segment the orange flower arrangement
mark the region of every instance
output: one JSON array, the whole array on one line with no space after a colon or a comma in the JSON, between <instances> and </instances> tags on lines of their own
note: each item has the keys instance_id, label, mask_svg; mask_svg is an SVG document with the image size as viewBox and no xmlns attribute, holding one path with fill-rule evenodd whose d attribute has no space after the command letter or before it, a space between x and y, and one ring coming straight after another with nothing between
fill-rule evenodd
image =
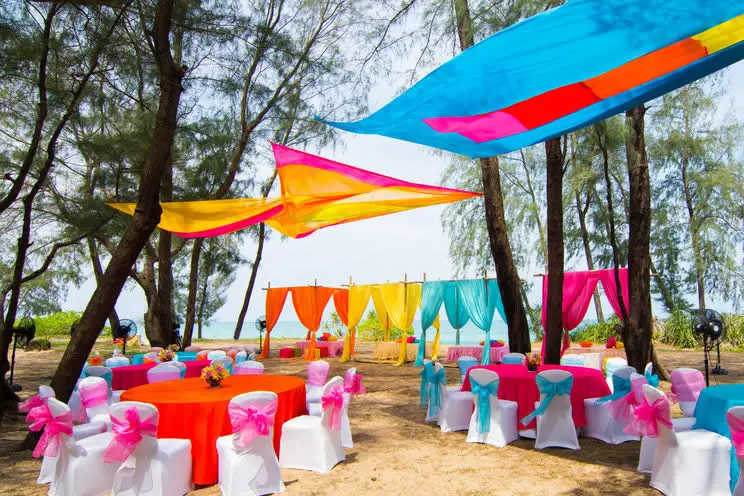
<instances>
[{"instance_id":1,"label":"orange flower arrangement","mask_svg":"<svg viewBox=\"0 0 744 496\"><path fill-rule=\"evenodd\" d=\"M542 364L542 359L540 353L531 353L527 355L527 364L528 370L533 371L537 371L539 366Z\"/></svg>"},{"instance_id":2,"label":"orange flower arrangement","mask_svg":"<svg viewBox=\"0 0 744 496\"><path fill-rule=\"evenodd\" d=\"M173 361L173 360L175 356L175 352L169 348L159 352L158 357L161 363L162 362L168 362Z\"/></svg>"},{"instance_id":3,"label":"orange flower arrangement","mask_svg":"<svg viewBox=\"0 0 744 496\"><path fill-rule=\"evenodd\" d=\"M96 351L92 357L90 358L88 362L90 366L98 366L102 365L102 358L100 354Z\"/></svg>"},{"instance_id":4,"label":"orange flower arrangement","mask_svg":"<svg viewBox=\"0 0 744 496\"><path fill-rule=\"evenodd\" d=\"M201 378L207 382L212 389L220 386L222 381L230 375L229 371L222 363L218 362L202 369Z\"/></svg>"}]
</instances>

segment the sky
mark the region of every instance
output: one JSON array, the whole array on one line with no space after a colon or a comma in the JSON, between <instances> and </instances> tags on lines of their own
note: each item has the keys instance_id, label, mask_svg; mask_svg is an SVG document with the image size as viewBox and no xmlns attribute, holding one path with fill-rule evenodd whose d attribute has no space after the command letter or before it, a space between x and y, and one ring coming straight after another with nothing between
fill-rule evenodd
<instances>
[{"instance_id":1,"label":"sky","mask_svg":"<svg viewBox=\"0 0 744 496\"><path fill-rule=\"evenodd\" d=\"M433 206L321 230L303 239L282 239L275 234L266 245L246 321L250 327L257 316L264 314L265 292L261 290L270 282L273 287L312 285L341 286L353 278L354 283L365 284L402 281L406 274L409 281L421 281L425 272L427 280L450 279L455 275L448 253L449 240L442 231L441 214L447 206ZM446 156L436 155L431 148L378 136L358 135L342 132L342 146L320 152L324 157L365 169L418 183L438 184L448 162ZM212 319L219 322L234 322L241 307L251 268L245 265L239 270L235 281L228 290L227 302ZM116 308L120 318L141 320L146 308L144 294L133 284L128 284L118 300ZM732 98L737 118L744 120L744 63L740 62L727 71L728 95ZM66 310L83 310L96 285L90 277L78 290L71 290L62 307ZM372 92L370 108L376 110L392 98L395 85L382 81ZM242 256L252 261L255 254L255 244L249 241L240 248ZM298 321L289 299L280 320ZM539 287L536 283L530 297L530 301L540 301ZM732 306L724 302L712 302L721 311L729 311ZM522 278L533 277L533 270L520 274ZM606 300L604 304L605 316L612 312ZM591 305L587 320L596 317ZM584 269L578 265L566 269ZM326 315L333 309L330 303Z\"/></svg>"}]
</instances>

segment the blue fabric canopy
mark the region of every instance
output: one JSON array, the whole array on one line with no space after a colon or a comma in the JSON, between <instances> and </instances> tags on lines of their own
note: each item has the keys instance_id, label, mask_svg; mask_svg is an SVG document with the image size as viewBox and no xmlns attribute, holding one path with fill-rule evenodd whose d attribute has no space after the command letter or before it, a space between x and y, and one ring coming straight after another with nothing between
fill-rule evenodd
<instances>
[{"instance_id":1,"label":"blue fabric canopy","mask_svg":"<svg viewBox=\"0 0 744 496\"><path fill-rule=\"evenodd\" d=\"M472 280L455 281L460 299L471 321L486 333L481 364L486 365L490 364L490 329L492 324L494 313L497 309L504 322L506 320L498 284L497 280L491 280L476 279Z\"/></svg>"},{"instance_id":2,"label":"blue fabric canopy","mask_svg":"<svg viewBox=\"0 0 744 496\"><path fill-rule=\"evenodd\" d=\"M425 282L422 287L421 314L421 324L422 328L417 355L414 367L418 367L423 366L423 361L425 357L425 351L426 343L425 334L427 329L433 325L441 307L444 298L445 288L444 283L440 282Z\"/></svg>"}]
</instances>

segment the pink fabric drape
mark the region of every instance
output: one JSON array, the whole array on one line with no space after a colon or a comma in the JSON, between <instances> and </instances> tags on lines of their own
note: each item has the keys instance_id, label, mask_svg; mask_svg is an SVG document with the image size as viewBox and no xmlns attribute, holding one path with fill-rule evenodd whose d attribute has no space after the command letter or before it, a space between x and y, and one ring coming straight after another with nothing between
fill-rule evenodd
<instances>
[{"instance_id":1,"label":"pink fabric drape","mask_svg":"<svg viewBox=\"0 0 744 496\"><path fill-rule=\"evenodd\" d=\"M54 457L58 456L62 441L61 435L73 436L72 412L68 411L55 417L45 403L32 409L27 416L27 422L30 422L29 430L36 432L43 430L40 438L32 454L33 457L37 458L43 455L45 456Z\"/></svg>"},{"instance_id":2,"label":"pink fabric drape","mask_svg":"<svg viewBox=\"0 0 744 496\"><path fill-rule=\"evenodd\" d=\"M603 269L605 270L564 272L562 318L563 330L568 331L575 329L583 320L587 312L597 285L601 281L607 297L613 309L618 316L622 320L615 279L614 269ZM628 300L628 277L627 268L620 268L619 272L623 301L626 307L626 311L629 311ZM548 286L548 275L543 276L543 287L542 324L545 329L547 314ZM570 346L568 332L564 332L561 354ZM542 356L545 356L546 339L543 339Z\"/></svg>"},{"instance_id":3,"label":"pink fabric drape","mask_svg":"<svg viewBox=\"0 0 744 496\"><path fill-rule=\"evenodd\" d=\"M322 408L325 412L330 408L330 427L332 431L340 432L343 409L344 398L343 397L343 389L340 387L335 387L326 393L326 395L322 396L321 401Z\"/></svg>"},{"instance_id":4,"label":"pink fabric drape","mask_svg":"<svg viewBox=\"0 0 744 496\"><path fill-rule=\"evenodd\" d=\"M230 419L234 434L235 444L242 449L247 448L256 437L269 435L273 426L278 405L278 399L270 402L262 408L251 405L245 407L231 402L228 406L228 415Z\"/></svg>"},{"instance_id":5,"label":"pink fabric drape","mask_svg":"<svg viewBox=\"0 0 744 496\"><path fill-rule=\"evenodd\" d=\"M107 463L118 462L124 463L131 454L132 454L144 435L156 437L158 418L158 413L154 412L145 418L140 418L137 408L133 406L125 410L123 420L113 415L111 416L113 437L103 453L103 461Z\"/></svg>"}]
</instances>

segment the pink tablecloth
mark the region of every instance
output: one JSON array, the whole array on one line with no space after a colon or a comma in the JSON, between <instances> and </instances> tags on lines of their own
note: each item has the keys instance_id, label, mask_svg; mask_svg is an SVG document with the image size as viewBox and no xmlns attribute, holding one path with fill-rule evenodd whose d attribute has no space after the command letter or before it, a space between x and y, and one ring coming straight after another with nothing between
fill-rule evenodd
<instances>
[{"instance_id":1,"label":"pink tablecloth","mask_svg":"<svg viewBox=\"0 0 744 496\"><path fill-rule=\"evenodd\" d=\"M156 366L158 364L145 364L125 366L112 368L112 390L125 390L148 383L147 376L147 371ZM186 366L185 378L195 377L199 377L203 368L211 364L211 360L195 360L191 361L183 362Z\"/></svg>"},{"instance_id":2,"label":"pink tablecloth","mask_svg":"<svg viewBox=\"0 0 744 496\"><path fill-rule=\"evenodd\" d=\"M337 356L342 356L343 353L344 341L340 340L335 341L316 341L315 345L317 349L318 348L328 348L328 352L330 357ZM301 348L303 355L309 345L309 341L304 340L302 341L298 341L294 344L298 347Z\"/></svg>"},{"instance_id":3,"label":"pink tablecloth","mask_svg":"<svg viewBox=\"0 0 744 496\"><path fill-rule=\"evenodd\" d=\"M476 358L480 362L482 355L483 346L471 345L452 345L448 347L447 358L447 362L456 362L461 356L471 356ZM500 363L503 356L509 353L509 349L507 345L500 347L491 347L490 359L492 363Z\"/></svg>"},{"instance_id":4,"label":"pink tablecloth","mask_svg":"<svg viewBox=\"0 0 744 496\"><path fill-rule=\"evenodd\" d=\"M518 403L518 414L519 420L535 410L535 402L539 400L539 393L536 383L536 372L530 372L525 365L490 365L472 367L468 372L462 387L462 391L470 391L469 373L476 368L484 368L495 371L500 377L498 393L500 399L515 401ZM581 427L586 425L584 406L584 399L602 397L610 394L609 388L602 373L595 369L583 367L544 365L538 369L541 370L559 369L568 371L575 377L571 395L572 416L576 426ZM534 420L525 428L534 429L536 424Z\"/></svg>"}]
</instances>

